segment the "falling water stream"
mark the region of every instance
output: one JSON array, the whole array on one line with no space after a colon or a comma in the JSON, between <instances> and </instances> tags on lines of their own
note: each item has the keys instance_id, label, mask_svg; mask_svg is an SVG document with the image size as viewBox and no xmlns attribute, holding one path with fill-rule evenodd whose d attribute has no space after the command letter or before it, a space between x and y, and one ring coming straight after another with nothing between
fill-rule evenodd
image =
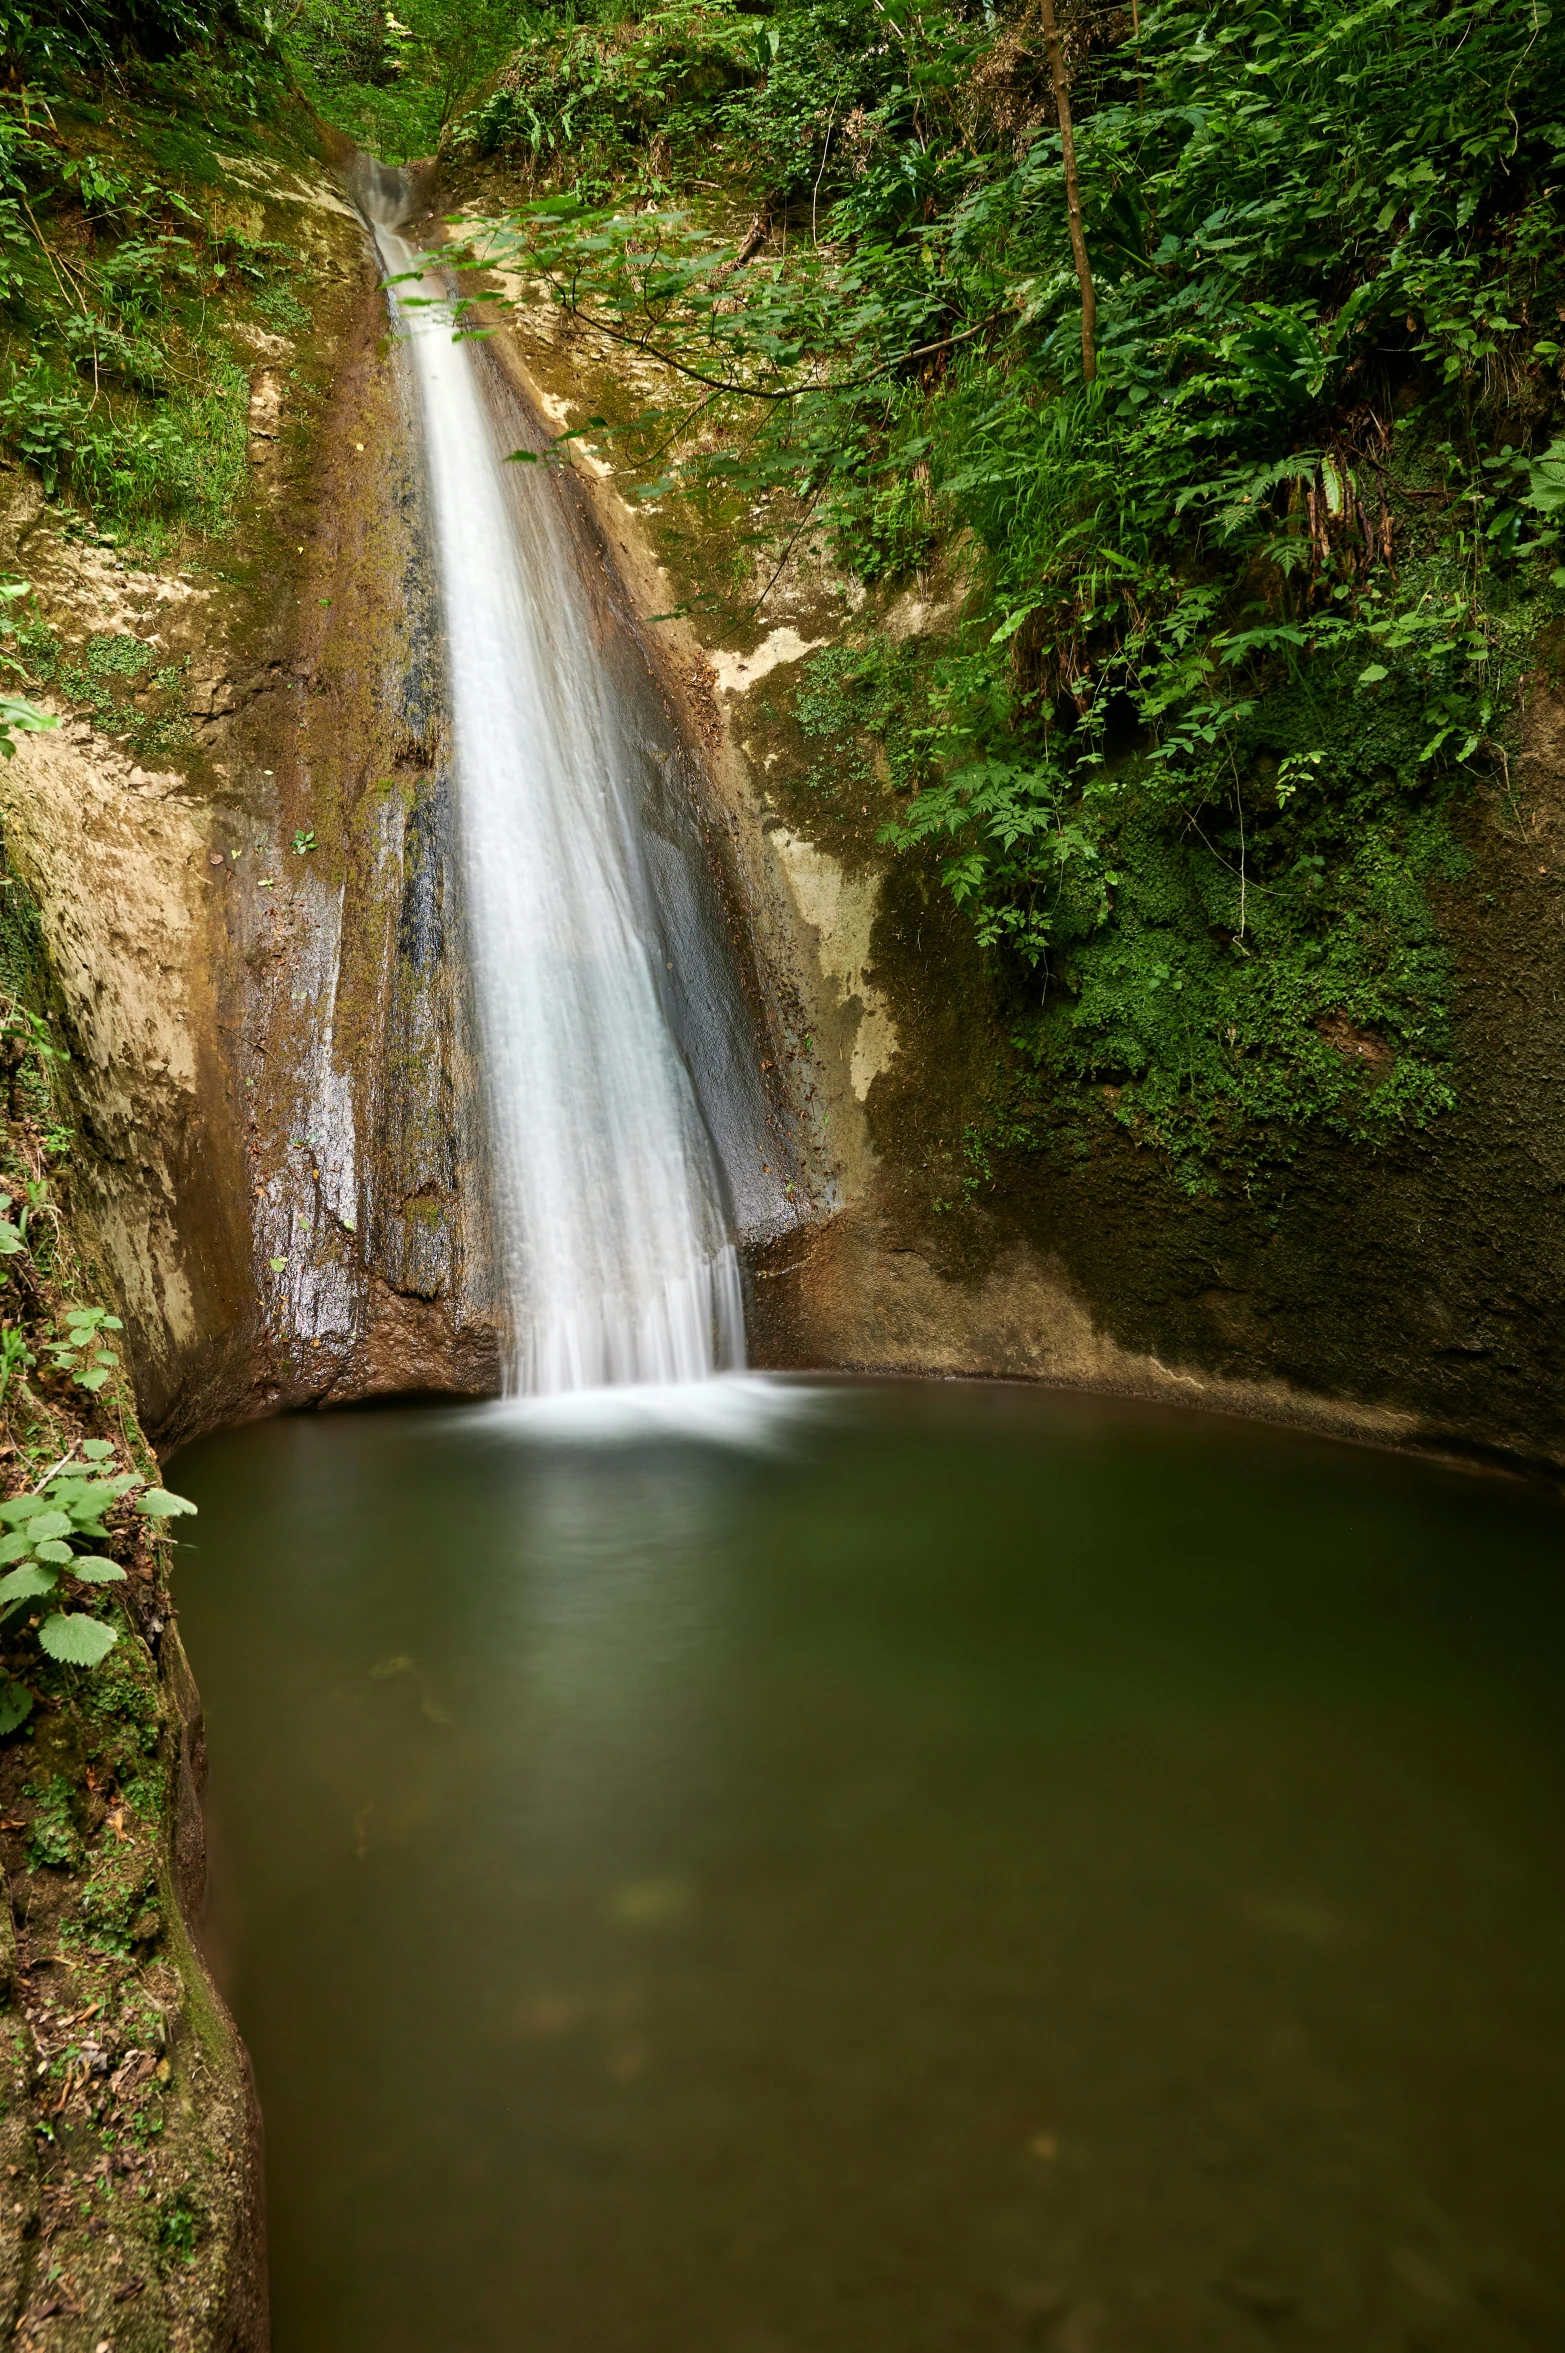
<instances>
[{"instance_id":1,"label":"falling water stream","mask_svg":"<svg viewBox=\"0 0 1565 2353\"><path fill-rule=\"evenodd\" d=\"M671 1022L658 917L632 789L636 755L599 647L554 485L543 467L510 464L468 344L455 338L443 287L432 278L395 292L417 385L442 594L475 991L487 1084L499 1242L512 1328L508 1388L526 1394L693 1380L744 1363L743 1308L718 1156ZM396 230L409 201L401 175L377 173L361 192L389 278L407 277L417 252Z\"/></svg>"}]
</instances>

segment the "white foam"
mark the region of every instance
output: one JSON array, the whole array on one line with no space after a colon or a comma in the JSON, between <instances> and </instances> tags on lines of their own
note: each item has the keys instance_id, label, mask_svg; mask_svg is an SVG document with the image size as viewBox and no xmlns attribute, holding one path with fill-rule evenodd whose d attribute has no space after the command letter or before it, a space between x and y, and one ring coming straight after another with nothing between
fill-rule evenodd
<instances>
[{"instance_id":1,"label":"white foam","mask_svg":"<svg viewBox=\"0 0 1565 2353\"><path fill-rule=\"evenodd\" d=\"M581 1388L548 1396L514 1397L482 1409L467 1422L497 1437L554 1444L617 1445L650 1437L682 1438L723 1446L763 1449L781 1442L791 1427L824 1409L838 1392L819 1386L756 1374L736 1374L701 1381Z\"/></svg>"}]
</instances>

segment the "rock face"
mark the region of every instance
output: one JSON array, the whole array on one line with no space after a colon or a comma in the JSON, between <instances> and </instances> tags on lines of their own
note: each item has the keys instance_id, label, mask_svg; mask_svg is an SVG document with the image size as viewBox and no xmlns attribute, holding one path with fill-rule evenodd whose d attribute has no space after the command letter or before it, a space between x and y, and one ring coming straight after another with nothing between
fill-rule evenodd
<instances>
[{"instance_id":1,"label":"rock face","mask_svg":"<svg viewBox=\"0 0 1565 2353\"><path fill-rule=\"evenodd\" d=\"M954 912L907 868L877 874L872 855L833 842L843 881L806 866L799 910L815 928L825 997L840 996L832 1118L855 1135L850 1203L785 1277L758 1287L760 1342L772 1359L1023 1376L1215 1405L1346 1433L1505 1458L1556 1471L1565 1460L1565 1106L1559 1079L1565 1041L1560 985L1565 958L1565 708L1543 647L1508 798L1474 796L1462 819L1469 874L1444 886L1436 907L1457 974L1452 1113L1373 1152L1309 1133L1270 1183L1198 1199L1180 1191L1166 1165L1106 1122L1086 1149L1063 1120L1034 1153L978 1165L963 1150L964 1123L976 1117L1005 1016L994 980ZM797 842L777 834L791 876L801 874ZM1348 1036L1338 1050L1356 1056L1375 1043ZM843 949L847 908L856 945Z\"/></svg>"},{"instance_id":2,"label":"rock face","mask_svg":"<svg viewBox=\"0 0 1565 2353\"><path fill-rule=\"evenodd\" d=\"M152 2353L265 2353L269 2342L260 2121L247 2056L193 1939L206 1879L200 1790L206 1766L199 1702L161 1591L120 1647L111 1678L40 1710L35 1731L0 1752L8 1900L0 1906L0 2156L7 2188L0 2204L0 2339L85 2352L105 2342L143 2345Z\"/></svg>"},{"instance_id":3,"label":"rock face","mask_svg":"<svg viewBox=\"0 0 1565 2353\"><path fill-rule=\"evenodd\" d=\"M39 905L80 1107L87 1203L114 1267L148 1429L162 1446L253 1413L401 1391L489 1395L499 1387L501 1306L492 1279L481 1076L474 1049L439 621L409 379L362 224L329 189L304 185L315 322L288 370L275 352L255 372L250 412L254 491L223 574L145 578L69 539L21 498L12 545L48 616L81 633L158 622L158 649L188 663L187 743L152 771L83 713L64 710L61 733L25 739L0 781L0 814L16 871ZM726 937L752 1034L709 1041L692 1000L684 1049L700 1086L703 1057L744 1066L714 1076L713 1097L753 1089L768 1147L730 1175L742 1228L756 1242L791 1228L813 1200L811 1124L793 1116L747 918L735 819L702 790L701 761L580 482L560 484L607 662L647 758L643 816L679 903L673 917ZM527 389L496 359L494 398L526 427Z\"/></svg>"},{"instance_id":4,"label":"rock face","mask_svg":"<svg viewBox=\"0 0 1565 2353\"><path fill-rule=\"evenodd\" d=\"M60 734L26 738L0 782L9 858L39 907L82 1119L81 1177L123 1301L146 1422L162 1445L255 1411L395 1389L491 1390L497 1379L495 1316L487 1272L480 1121L465 1002L438 646L405 390L360 221L336 192L278 167L251 162L246 191L304 262L314 325L291 346L277 336L251 379L252 494L232 544L199 574L139 575L102 550L86 550L20 493L11 530L11 557L63 634L137 632L186 670L182 741L148 767L86 715L65 710Z\"/></svg>"},{"instance_id":5,"label":"rock face","mask_svg":"<svg viewBox=\"0 0 1565 2353\"><path fill-rule=\"evenodd\" d=\"M250 409L253 495L223 574L149 576L71 542L18 490L10 556L64 626L146 628L189 665L188 744L144 764L78 712L0 771L0 809L13 861L41 907L89 1147L86 1182L125 1305L148 1428L163 1443L260 1410L420 1389L482 1395L498 1385L500 1319L487 1246L482 1095L468 1007L438 624L406 380L361 224L336 192L255 165L246 198L286 219L316 294L311 334L257 356ZM1550 695L1546 648L1509 803L1469 807L1471 871L1443 910L1460 978L1455 1113L1376 1154L1309 1136L1269 1196L1190 1197L1127 1136L1059 1137L978 1177L962 1151L1005 1020L996 979L926 870L886 860L873 815L846 827L813 818L797 745L760 706L849 620L842 590L794 568L740 642L708 643L675 604L658 525L624 503L606 459L577 439L565 488L604 613L607 657L634 666L666 717L676 769L750 993L777 1144L765 1206L750 1219L753 1348L758 1362L1025 1377L1228 1407L1376 1438L1565 1463L1559 1341L1565 1283L1559 969L1565 705ZM587 416L613 371L525 300L487 348L550 429ZM884 616L891 635L942 626L933 584ZM1344 1035L1339 1050L1373 1070L1374 1041Z\"/></svg>"}]
</instances>

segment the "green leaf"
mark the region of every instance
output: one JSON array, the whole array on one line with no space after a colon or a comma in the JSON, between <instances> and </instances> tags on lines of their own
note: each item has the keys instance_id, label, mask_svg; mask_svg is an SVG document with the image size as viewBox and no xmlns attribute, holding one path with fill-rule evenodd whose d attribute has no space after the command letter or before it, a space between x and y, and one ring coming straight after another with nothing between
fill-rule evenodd
<instances>
[{"instance_id":1,"label":"green leaf","mask_svg":"<svg viewBox=\"0 0 1565 2353\"><path fill-rule=\"evenodd\" d=\"M151 1488L138 1499L137 1507L146 1517L165 1519L184 1514L195 1515L198 1507L191 1501L161 1488Z\"/></svg>"},{"instance_id":2,"label":"green leaf","mask_svg":"<svg viewBox=\"0 0 1565 2353\"><path fill-rule=\"evenodd\" d=\"M53 1592L58 1581L54 1571L29 1564L11 1571L0 1580L0 1605Z\"/></svg>"},{"instance_id":3,"label":"green leaf","mask_svg":"<svg viewBox=\"0 0 1565 2353\"><path fill-rule=\"evenodd\" d=\"M51 1483L49 1497L51 1504L67 1513L78 1530L96 1527L102 1516L124 1490L122 1481L86 1480L78 1479Z\"/></svg>"},{"instance_id":4,"label":"green leaf","mask_svg":"<svg viewBox=\"0 0 1565 2353\"><path fill-rule=\"evenodd\" d=\"M84 1442L81 1448L82 1455L90 1462L102 1462L113 1456L115 1450L111 1442L100 1439L92 1439Z\"/></svg>"},{"instance_id":5,"label":"green leaf","mask_svg":"<svg viewBox=\"0 0 1565 2353\"><path fill-rule=\"evenodd\" d=\"M75 1384L91 1392L97 1392L109 1378L109 1370L101 1366L95 1369L76 1373L73 1378Z\"/></svg>"},{"instance_id":6,"label":"green leaf","mask_svg":"<svg viewBox=\"0 0 1565 2353\"><path fill-rule=\"evenodd\" d=\"M81 1581L100 1585L126 1580L126 1570L111 1560L97 1555L84 1555L72 1560L72 1573Z\"/></svg>"},{"instance_id":7,"label":"green leaf","mask_svg":"<svg viewBox=\"0 0 1565 2353\"><path fill-rule=\"evenodd\" d=\"M57 1612L44 1620L39 1630L39 1643L50 1656L65 1663L86 1667L98 1664L119 1639L116 1631L98 1620L84 1615Z\"/></svg>"},{"instance_id":8,"label":"green leaf","mask_svg":"<svg viewBox=\"0 0 1565 2353\"><path fill-rule=\"evenodd\" d=\"M1544 454L1530 465L1528 490L1522 494L1523 503L1547 518L1565 515L1565 440L1556 439Z\"/></svg>"},{"instance_id":9,"label":"green leaf","mask_svg":"<svg viewBox=\"0 0 1565 2353\"><path fill-rule=\"evenodd\" d=\"M70 1562L74 1556L70 1545L57 1539L48 1539L35 1542L34 1548L38 1559L58 1566Z\"/></svg>"},{"instance_id":10,"label":"green leaf","mask_svg":"<svg viewBox=\"0 0 1565 2353\"><path fill-rule=\"evenodd\" d=\"M72 1524L68 1514L54 1507L51 1500L50 1506L32 1517L28 1525L28 1534L35 1544L40 1540L62 1537L70 1534Z\"/></svg>"},{"instance_id":11,"label":"green leaf","mask_svg":"<svg viewBox=\"0 0 1565 2353\"><path fill-rule=\"evenodd\" d=\"M32 1551L32 1540L23 1529L0 1538L0 1565L20 1559Z\"/></svg>"},{"instance_id":12,"label":"green leaf","mask_svg":"<svg viewBox=\"0 0 1565 2353\"><path fill-rule=\"evenodd\" d=\"M1356 687L1362 688L1384 679L1390 674L1386 666L1376 663L1371 663L1361 670L1356 681Z\"/></svg>"},{"instance_id":13,"label":"green leaf","mask_svg":"<svg viewBox=\"0 0 1565 2353\"><path fill-rule=\"evenodd\" d=\"M0 1521L11 1527L16 1527L51 1508L41 1495L29 1494L15 1497L0 1505Z\"/></svg>"},{"instance_id":14,"label":"green leaf","mask_svg":"<svg viewBox=\"0 0 1565 2353\"><path fill-rule=\"evenodd\" d=\"M34 1705L32 1695L23 1685L11 1678L0 1679L0 1737L13 1732L26 1718Z\"/></svg>"}]
</instances>

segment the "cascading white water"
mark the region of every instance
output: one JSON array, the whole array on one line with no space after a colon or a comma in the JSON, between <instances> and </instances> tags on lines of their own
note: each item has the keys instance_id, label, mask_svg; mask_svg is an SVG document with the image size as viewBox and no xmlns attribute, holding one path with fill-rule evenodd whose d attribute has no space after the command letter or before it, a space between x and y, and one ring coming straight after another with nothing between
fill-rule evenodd
<instances>
[{"instance_id":1,"label":"cascading white water","mask_svg":"<svg viewBox=\"0 0 1565 2353\"><path fill-rule=\"evenodd\" d=\"M506 465L467 343L457 342L437 283L417 287L426 307L399 306L419 391L446 631L459 813L493 1150L495 1202L513 1327L508 1390L537 1395L608 1385L689 1381L743 1365L743 1312L736 1253L727 1233L717 1157L664 1009L659 942L629 790L634 761L591 627L568 536L543 467ZM414 250L395 232L396 203L372 190L364 197L389 278L410 270Z\"/></svg>"}]
</instances>

